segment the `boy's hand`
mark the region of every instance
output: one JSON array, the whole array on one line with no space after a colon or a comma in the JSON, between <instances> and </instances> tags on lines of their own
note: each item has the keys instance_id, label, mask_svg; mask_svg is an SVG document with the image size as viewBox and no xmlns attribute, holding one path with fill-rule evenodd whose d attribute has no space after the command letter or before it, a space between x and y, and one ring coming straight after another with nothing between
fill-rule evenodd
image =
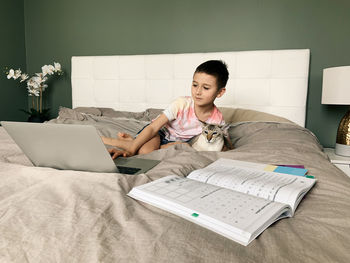
<instances>
[{"instance_id":1,"label":"boy's hand","mask_svg":"<svg viewBox=\"0 0 350 263\"><path fill-rule=\"evenodd\" d=\"M108 149L108 151L110 154L112 158L112 159L116 159L118 156L129 157L135 155L127 151L123 150L119 150L115 148L110 148L112 149Z\"/></svg>"}]
</instances>

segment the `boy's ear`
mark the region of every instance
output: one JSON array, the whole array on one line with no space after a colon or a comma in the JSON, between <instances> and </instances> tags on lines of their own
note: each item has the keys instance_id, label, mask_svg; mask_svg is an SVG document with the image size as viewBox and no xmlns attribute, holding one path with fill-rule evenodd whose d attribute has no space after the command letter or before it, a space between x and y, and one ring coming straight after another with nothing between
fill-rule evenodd
<instances>
[{"instance_id":1,"label":"boy's ear","mask_svg":"<svg viewBox=\"0 0 350 263\"><path fill-rule=\"evenodd\" d=\"M226 93L226 88L221 88L223 89L220 89L216 97L219 98L224 95L225 91Z\"/></svg>"}]
</instances>

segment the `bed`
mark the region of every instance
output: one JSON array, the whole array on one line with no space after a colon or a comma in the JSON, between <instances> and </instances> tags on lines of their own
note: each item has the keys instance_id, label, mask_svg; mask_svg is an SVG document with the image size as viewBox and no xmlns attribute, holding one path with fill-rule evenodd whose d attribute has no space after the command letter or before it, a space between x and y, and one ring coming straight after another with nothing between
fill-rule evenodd
<instances>
[{"instance_id":1,"label":"bed","mask_svg":"<svg viewBox=\"0 0 350 263\"><path fill-rule=\"evenodd\" d=\"M188 95L193 71L199 63L209 59L222 59L229 65L230 79L227 86L227 93L217 103L230 126L229 134L235 149L223 152L198 152L186 145L176 145L147 154L141 157L162 160L156 167L141 175L128 175L116 173L97 173L34 167L4 130L0 127L0 262L348 262L350 257L350 179L330 162L318 140L312 132L305 128L306 104L310 51L302 50L271 50L257 51L123 56L72 57L72 87L73 109L61 107L58 117L48 122L58 123L94 125L102 136L116 136L118 131L126 131L133 135L145 124L150 122L177 96ZM132 187L146 183L170 174L185 176L195 169L201 168L222 157L238 160L272 164L293 164L304 165L309 174L317 178L317 183L301 202L293 218L283 219L273 224L256 239L246 247L179 217L126 196Z\"/></svg>"}]
</instances>

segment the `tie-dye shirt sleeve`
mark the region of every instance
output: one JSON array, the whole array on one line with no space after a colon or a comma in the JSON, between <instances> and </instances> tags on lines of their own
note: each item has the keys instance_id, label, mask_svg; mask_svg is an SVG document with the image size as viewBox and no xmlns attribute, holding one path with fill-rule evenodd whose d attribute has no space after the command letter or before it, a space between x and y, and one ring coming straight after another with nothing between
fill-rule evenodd
<instances>
[{"instance_id":1,"label":"tie-dye shirt sleeve","mask_svg":"<svg viewBox=\"0 0 350 263\"><path fill-rule=\"evenodd\" d=\"M172 141L187 141L202 132L202 127L200 122L197 118L194 111L194 105L193 101L191 97L180 97L169 105L163 112L166 116L170 122L163 128L167 140ZM214 105L214 109L211 115L206 121L207 123L218 124L224 124L222 113Z\"/></svg>"}]
</instances>

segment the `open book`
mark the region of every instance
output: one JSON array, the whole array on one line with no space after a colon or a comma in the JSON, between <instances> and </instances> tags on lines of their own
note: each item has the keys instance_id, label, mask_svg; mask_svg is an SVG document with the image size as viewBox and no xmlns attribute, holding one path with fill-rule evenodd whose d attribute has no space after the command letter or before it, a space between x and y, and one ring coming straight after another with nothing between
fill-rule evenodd
<instances>
[{"instance_id":1,"label":"open book","mask_svg":"<svg viewBox=\"0 0 350 263\"><path fill-rule=\"evenodd\" d=\"M129 192L129 196L175 214L233 240L243 245L247 245L276 220L286 217L291 217L302 198L315 183L315 179L292 175L266 171L263 170L264 165L227 159L219 159L206 167L192 172L185 178L177 176L168 176L134 188Z\"/></svg>"}]
</instances>

